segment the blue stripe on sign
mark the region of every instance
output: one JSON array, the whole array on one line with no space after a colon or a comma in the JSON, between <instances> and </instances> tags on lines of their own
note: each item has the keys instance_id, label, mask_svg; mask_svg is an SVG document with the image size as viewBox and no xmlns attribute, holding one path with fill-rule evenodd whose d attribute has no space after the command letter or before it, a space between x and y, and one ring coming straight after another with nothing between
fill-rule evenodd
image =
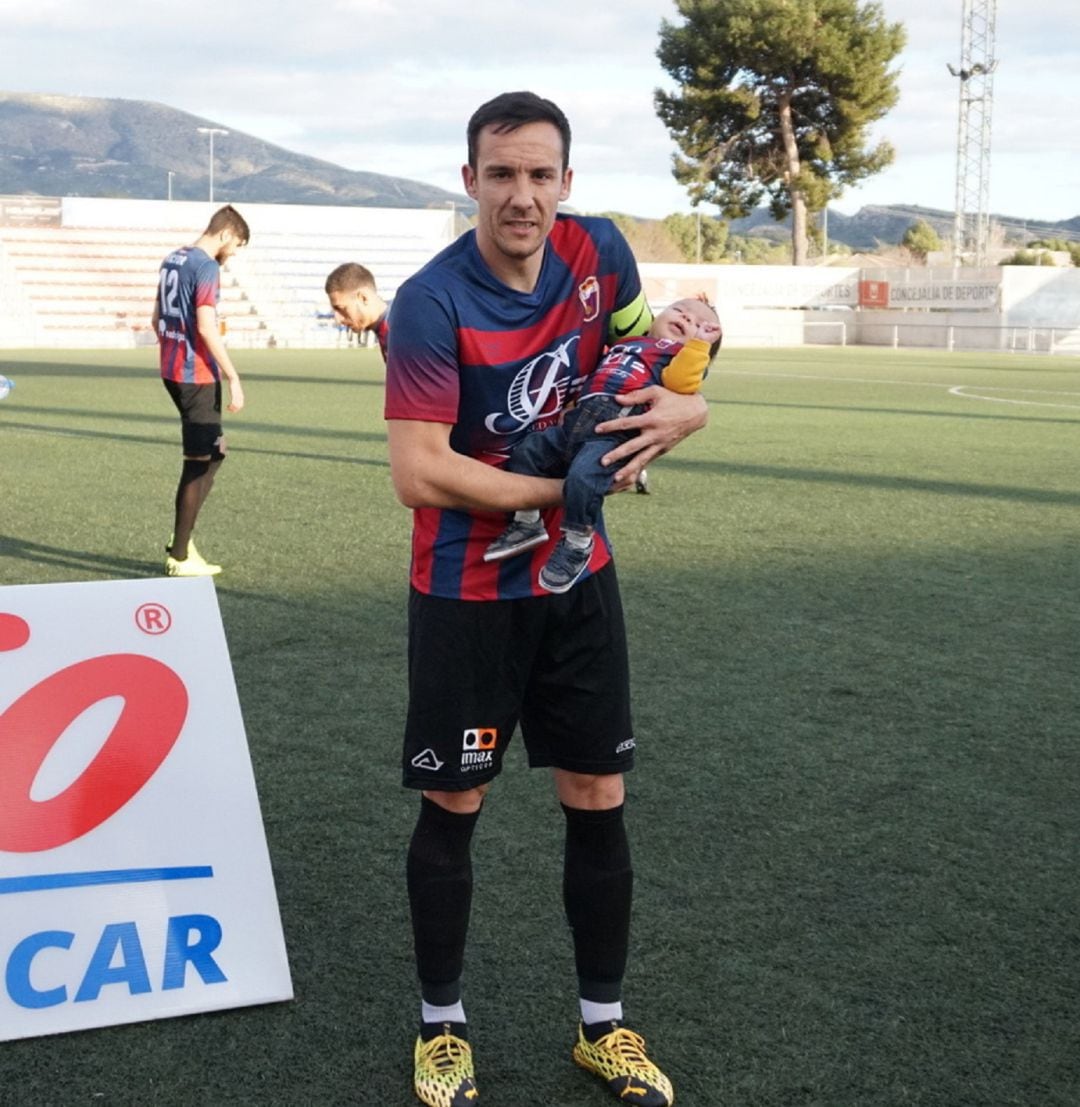
<instances>
[{"instance_id":1,"label":"blue stripe on sign","mask_svg":"<svg viewBox=\"0 0 1080 1107\"><path fill-rule=\"evenodd\" d=\"M4 894L89 886L208 878L213 876L212 866L189 866L168 868L115 870L74 873L44 874L22 877L0 878L0 894Z\"/></svg>"}]
</instances>

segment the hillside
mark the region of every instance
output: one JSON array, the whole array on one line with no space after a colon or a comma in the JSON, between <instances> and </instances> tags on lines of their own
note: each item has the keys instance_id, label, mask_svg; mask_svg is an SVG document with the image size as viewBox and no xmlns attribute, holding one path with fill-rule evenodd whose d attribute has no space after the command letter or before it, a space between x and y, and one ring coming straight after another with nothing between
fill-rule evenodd
<instances>
[{"instance_id":1,"label":"hillside","mask_svg":"<svg viewBox=\"0 0 1080 1107\"><path fill-rule=\"evenodd\" d=\"M0 92L0 195L22 195L164 198L168 193L170 171L174 199L201 200L208 194L208 140L197 127L224 126L231 132L215 144L214 193L221 201L395 207L444 206L452 200L463 213L475 209L470 198L412 180L350 169L293 152L228 126L154 102ZM829 211L828 239L861 251L898 243L913 221L924 218L944 237L951 237L953 213L903 204L865 207L852 216ZM1025 242L1035 238L1080 239L1080 217L1052 223L994 215L1009 241ZM765 208L748 218L731 222L731 232L788 241L791 225L775 223Z\"/></svg>"},{"instance_id":2,"label":"hillside","mask_svg":"<svg viewBox=\"0 0 1080 1107\"><path fill-rule=\"evenodd\" d=\"M214 193L224 201L398 207L442 206L452 200L464 207L472 205L468 198L422 183L376 173L348 170L326 161L298 154L213 120L209 120L153 102L0 92L0 194L66 195L161 199L167 196L170 170L174 199L201 200L208 194L208 136L197 132L199 126L225 126L231 133L215 144Z\"/></svg>"},{"instance_id":3,"label":"hillside","mask_svg":"<svg viewBox=\"0 0 1080 1107\"><path fill-rule=\"evenodd\" d=\"M828 215L828 238L833 243L843 243L855 250L871 251L882 245L899 244L908 226L920 219L931 225L943 239L952 239L954 217L952 212L910 205L897 204L885 206L866 205L851 217L830 208ZM1053 222L1030 220L993 213L992 222L1001 228L1007 240L1022 243L1037 239L1061 238L1069 240L1080 240L1080 215L1068 220ZM790 218L782 223L775 222L764 207L746 219L732 220L731 233L758 235L784 241L790 239Z\"/></svg>"}]
</instances>

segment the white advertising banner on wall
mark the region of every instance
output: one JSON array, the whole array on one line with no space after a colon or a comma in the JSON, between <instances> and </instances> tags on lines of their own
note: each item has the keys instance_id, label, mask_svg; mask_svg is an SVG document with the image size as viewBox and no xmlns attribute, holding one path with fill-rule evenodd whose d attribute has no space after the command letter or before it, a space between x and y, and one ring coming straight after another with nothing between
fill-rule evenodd
<instances>
[{"instance_id":1,"label":"white advertising banner on wall","mask_svg":"<svg viewBox=\"0 0 1080 1107\"><path fill-rule=\"evenodd\" d=\"M892 308L923 308L993 310L997 308L999 301L1000 281L939 280L933 281L910 279L902 282L890 281L888 306Z\"/></svg>"},{"instance_id":2,"label":"white advertising banner on wall","mask_svg":"<svg viewBox=\"0 0 1080 1107\"><path fill-rule=\"evenodd\" d=\"M692 297L703 291L722 309L728 306L751 308L800 308L842 305L854 307L858 304L859 268L728 265L696 265L661 263L642 263L639 269L646 296L654 310L681 298Z\"/></svg>"},{"instance_id":3,"label":"white advertising banner on wall","mask_svg":"<svg viewBox=\"0 0 1080 1107\"><path fill-rule=\"evenodd\" d=\"M0 587L0 999L0 1041L290 999L292 988L270 864L240 709L213 585L209 578L148 580Z\"/></svg>"}]
</instances>

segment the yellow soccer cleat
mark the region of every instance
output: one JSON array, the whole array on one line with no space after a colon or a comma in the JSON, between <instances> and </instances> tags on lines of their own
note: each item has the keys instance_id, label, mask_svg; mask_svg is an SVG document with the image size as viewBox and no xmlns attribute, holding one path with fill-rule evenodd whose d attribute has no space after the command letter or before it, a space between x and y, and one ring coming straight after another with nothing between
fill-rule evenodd
<instances>
[{"instance_id":1,"label":"yellow soccer cleat","mask_svg":"<svg viewBox=\"0 0 1080 1107\"><path fill-rule=\"evenodd\" d=\"M201 558L197 559L189 555L188 559L178 560L170 556L166 558L165 569L166 575L172 577L192 577L211 576L221 572L222 566L208 563Z\"/></svg>"},{"instance_id":2,"label":"yellow soccer cleat","mask_svg":"<svg viewBox=\"0 0 1080 1107\"><path fill-rule=\"evenodd\" d=\"M192 537L188 542L188 555L186 560L195 563L200 563L209 564L198 550ZM169 542L165 547L165 551L170 558L174 539L171 535ZM218 568L220 572L220 565Z\"/></svg>"},{"instance_id":3,"label":"yellow soccer cleat","mask_svg":"<svg viewBox=\"0 0 1080 1107\"><path fill-rule=\"evenodd\" d=\"M417 1037L414 1053L414 1091L419 1100L430 1107L475 1107L479 1102L479 1095L475 1082L471 1047L467 1041L450 1033L450 1024L444 1024L445 1033L426 1041Z\"/></svg>"},{"instance_id":4,"label":"yellow soccer cleat","mask_svg":"<svg viewBox=\"0 0 1080 1107\"><path fill-rule=\"evenodd\" d=\"M584 1036L584 1028L579 1024L578 1040L573 1049L573 1059L578 1065L600 1077L620 1102L638 1107L670 1107L674 1102L674 1093L670 1080L647 1056L643 1037L626 1028L612 1022L613 1029L593 1043Z\"/></svg>"}]
</instances>

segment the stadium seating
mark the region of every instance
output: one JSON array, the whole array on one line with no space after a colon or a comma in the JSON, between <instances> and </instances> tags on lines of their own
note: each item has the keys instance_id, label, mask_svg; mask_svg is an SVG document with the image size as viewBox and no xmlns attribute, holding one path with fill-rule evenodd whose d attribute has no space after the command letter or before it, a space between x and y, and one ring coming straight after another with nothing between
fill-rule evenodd
<instances>
[{"instance_id":1,"label":"stadium seating","mask_svg":"<svg viewBox=\"0 0 1080 1107\"><path fill-rule=\"evenodd\" d=\"M73 348L119 348L153 342L150 326L159 265L165 254L192 237L166 229L31 227L0 227L0 303L10 331L30 345ZM318 347L345 343L345 335L333 320L323 288L327 273L342 262L360 260L375 273L381 295L390 300L403 280L423 265L447 240L427 234L359 233L331 234L278 232L261 233L223 268L219 312L228 343L241 347Z\"/></svg>"}]
</instances>

